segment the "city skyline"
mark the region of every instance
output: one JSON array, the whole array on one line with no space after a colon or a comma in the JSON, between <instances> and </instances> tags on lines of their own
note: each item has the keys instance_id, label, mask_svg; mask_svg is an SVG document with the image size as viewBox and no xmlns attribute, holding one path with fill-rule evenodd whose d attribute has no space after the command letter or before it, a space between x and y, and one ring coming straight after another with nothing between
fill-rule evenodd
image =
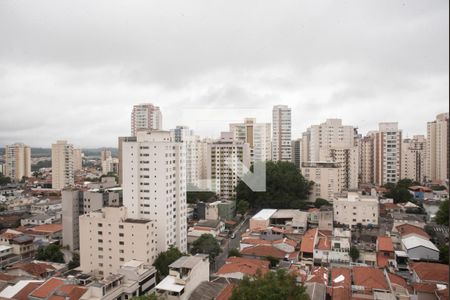
<instances>
[{"instance_id":1,"label":"city skyline","mask_svg":"<svg viewBox=\"0 0 450 300\"><path fill-rule=\"evenodd\" d=\"M228 124L252 116L263 122L270 122L272 106L282 104L292 108L292 139L298 138L309 125L322 123L328 118L340 118L346 124L358 127L362 135L377 128L379 122L397 122L405 137L426 133L426 123L440 113L448 111L448 1L373 2L361 0L350 5L331 2L311 5L305 2L252 2L229 5L204 3L171 5L161 2L119 6L105 2L94 5L78 2L69 5L50 1L37 4L31 2L5 1L0 4L0 33L6 46L0 48L0 94L2 106L0 122L0 146L22 142L34 147L48 147L57 139L66 139L78 147L117 147L117 136L127 136L130 131L129 117L133 105L148 102L161 107L164 129L168 130L178 125L188 125L201 136L218 137ZM216 113L207 120L194 114L206 110Z\"/></svg>"}]
</instances>

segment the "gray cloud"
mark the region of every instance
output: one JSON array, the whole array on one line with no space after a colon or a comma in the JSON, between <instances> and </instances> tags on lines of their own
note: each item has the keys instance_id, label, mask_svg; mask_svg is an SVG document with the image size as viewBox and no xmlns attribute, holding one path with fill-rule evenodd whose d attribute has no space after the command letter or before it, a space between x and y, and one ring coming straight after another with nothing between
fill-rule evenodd
<instances>
[{"instance_id":1,"label":"gray cloud","mask_svg":"<svg viewBox=\"0 0 450 300\"><path fill-rule=\"evenodd\" d=\"M448 1L440 0L422 1L266 1L256 0L235 2L202 0L194 1L75 1L16 1L0 1L0 146L17 141L22 141L34 146L48 146L57 139L66 138L81 147L114 146L118 136L129 134L129 115L133 103L152 102L163 107L164 127L168 129L180 123L190 125L201 134L209 135L227 129L227 120L235 121L239 114L227 113L227 109L240 109L262 121L270 121L271 105L285 103L293 107L293 132L296 137L308 126L330 117L341 117L346 124L358 125L362 133L376 128L379 121L399 121L406 134L425 133L426 122L433 119L436 114L448 110L448 43ZM209 125L199 122L196 114L180 118L180 111L203 108L216 109L219 121L211 121Z\"/></svg>"}]
</instances>

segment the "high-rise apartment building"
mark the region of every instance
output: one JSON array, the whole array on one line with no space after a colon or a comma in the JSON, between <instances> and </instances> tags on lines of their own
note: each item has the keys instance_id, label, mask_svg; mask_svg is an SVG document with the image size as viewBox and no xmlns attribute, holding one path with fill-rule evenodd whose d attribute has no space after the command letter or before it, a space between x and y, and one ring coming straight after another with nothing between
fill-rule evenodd
<instances>
[{"instance_id":1,"label":"high-rise apartment building","mask_svg":"<svg viewBox=\"0 0 450 300\"><path fill-rule=\"evenodd\" d=\"M127 209L128 217L134 219L145 219L155 221L155 236L158 253L167 250L170 245L174 245L183 252L187 250L186 185L186 157L184 144L171 141L170 131L150 130L152 131L138 131L135 139L121 139L121 155L124 204Z\"/></svg>"},{"instance_id":2,"label":"high-rise apartment building","mask_svg":"<svg viewBox=\"0 0 450 300\"><path fill-rule=\"evenodd\" d=\"M58 143L52 145L52 189L62 189L65 187L74 185L74 178L73 145L61 140L56 142Z\"/></svg>"},{"instance_id":3,"label":"high-rise apartment building","mask_svg":"<svg viewBox=\"0 0 450 300\"><path fill-rule=\"evenodd\" d=\"M5 170L4 175L11 178L12 180L19 181L24 177L31 177L31 152L30 147L25 145L22 143L16 143L12 145L6 145L5 150Z\"/></svg>"},{"instance_id":4,"label":"high-rise apartment building","mask_svg":"<svg viewBox=\"0 0 450 300\"><path fill-rule=\"evenodd\" d=\"M160 232L155 230L156 222L146 219L135 219L130 217L127 213L127 207L106 207L98 211L93 211L79 217L80 237L80 267L82 271L86 273L95 272L100 275L107 276L114 273L126 262L133 260L137 260L151 264L155 260L157 253L156 238L155 234Z\"/></svg>"},{"instance_id":5,"label":"high-rise apartment building","mask_svg":"<svg viewBox=\"0 0 450 300\"><path fill-rule=\"evenodd\" d=\"M221 132L221 139L209 144L208 143L207 158L208 163L207 168L207 178L209 182L208 188L216 192L221 198L229 200L237 198L235 189L239 180L245 172L245 168L250 169L251 160L249 144L239 140L236 141L233 137L233 133L229 132Z\"/></svg>"},{"instance_id":6,"label":"high-rise apartment building","mask_svg":"<svg viewBox=\"0 0 450 300\"><path fill-rule=\"evenodd\" d=\"M81 149L73 149L73 161L74 171L78 171L82 170L82 160L83 154Z\"/></svg>"},{"instance_id":7,"label":"high-rise apartment building","mask_svg":"<svg viewBox=\"0 0 450 300\"><path fill-rule=\"evenodd\" d=\"M359 176L359 184L367 184L369 185L375 183L374 176L374 162L375 138L376 132L371 131L365 137L361 139L359 143L360 158L359 169L360 167Z\"/></svg>"},{"instance_id":8,"label":"high-rise apartment building","mask_svg":"<svg viewBox=\"0 0 450 300\"><path fill-rule=\"evenodd\" d=\"M233 123L229 125L230 131L233 135L233 138L237 141L241 141L249 144L251 151L251 156L252 162L257 161L266 161L271 159L271 127L270 123L256 123L256 118L246 118L243 123Z\"/></svg>"},{"instance_id":9,"label":"high-rise apartment building","mask_svg":"<svg viewBox=\"0 0 450 300\"><path fill-rule=\"evenodd\" d=\"M360 162L359 157L359 151L358 147L354 146L330 146L321 148L319 157L320 161L324 161L333 162L337 164L338 168L338 176L339 192L340 192L358 189L358 185L359 165Z\"/></svg>"},{"instance_id":10,"label":"high-rise apartment building","mask_svg":"<svg viewBox=\"0 0 450 300\"><path fill-rule=\"evenodd\" d=\"M301 168L301 164L303 161L302 157L303 143L301 138L294 140L291 143L291 147L292 163L294 163L299 170Z\"/></svg>"},{"instance_id":11,"label":"high-rise apartment building","mask_svg":"<svg viewBox=\"0 0 450 300\"><path fill-rule=\"evenodd\" d=\"M449 179L449 113L442 113L436 116L436 120L427 123L427 129L426 150L427 154L426 165L426 180L443 184L442 183Z\"/></svg>"},{"instance_id":12,"label":"high-rise apartment building","mask_svg":"<svg viewBox=\"0 0 450 300\"><path fill-rule=\"evenodd\" d=\"M302 162L301 172L306 180L314 182L310 195L310 201L313 202L318 198L326 199L327 200L332 201L336 193L340 193L342 189L339 183L339 164L332 162Z\"/></svg>"},{"instance_id":13,"label":"high-rise apartment building","mask_svg":"<svg viewBox=\"0 0 450 300\"><path fill-rule=\"evenodd\" d=\"M320 161L320 153L321 149L327 149L331 147L351 147L355 146L354 138L355 136L355 130L354 126L342 125L342 119L327 119L324 123L317 125L312 125L305 134L307 137L308 145L308 161Z\"/></svg>"},{"instance_id":14,"label":"high-rise apartment building","mask_svg":"<svg viewBox=\"0 0 450 300\"><path fill-rule=\"evenodd\" d=\"M136 136L137 131L142 130L162 130L162 115L159 107L149 103L145 104L134 105L131 116L131 135Z\"/></svg>"},{"instance_id":15,"label":"high-rise apartment building","mask_svg":"<svg viewBox=\"0 0 450 300\"><path fill-rule=\"evenodd\" d=\"M176 126L176 128L175 129L171 129L171 136L173 141L178 142L184 142L184 141L187 136L191 136L193 135L193 131L187 126Z\"/></svg>"},{"instance_id":16,"label":"high-rise apartment building","mask_svg":"<svg viewBox=\"0 0 450 300\"><path fill-rule=\"evenodd\" d=\"M408 178L421 183L425 181L425 175L426 153L426 138L422 135L417 135L410 139L404 139L401 150L402 152L401 175L401 179Z\"/></svg>"},{"instance_id":17,"label":"high-rise apartment building","mask_svg":"<svg viewBox=\"0 0 450 300\"><path fill-rule=\"evenodd\" d=\"M402 135L402 131L398 129L398 123L394 122L379 123L379 130L375 133L374 148L374 178L375 184L380 185L388 183L395 183L401 179L401 155Z\"/></svg>"},{"instance_id":18,"label":"high-rise apartment building","mask_svg":"<svg viewBox=\"0 0 450 300\"><path fill-rule=\"evenodd\" d=\"M291 161L291 108L285 105L277 105L273 107L272 114L272 160L277 161Z\"/></svg>"}]
</instances>

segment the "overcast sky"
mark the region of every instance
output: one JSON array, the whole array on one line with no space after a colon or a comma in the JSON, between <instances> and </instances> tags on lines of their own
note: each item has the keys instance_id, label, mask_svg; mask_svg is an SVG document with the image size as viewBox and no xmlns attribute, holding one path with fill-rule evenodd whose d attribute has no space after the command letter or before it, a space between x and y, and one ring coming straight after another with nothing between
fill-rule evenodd
<instances>
[{"instance_id":1,"label":"overcast sky","mask_svg":"<svg viewBox=\"0 0 450 300\"><path fill-rule=\"evenodd\" d=\"M286 104L292 107L293 138L299 137L309 125L323 122L327 118L342 118L345 124L357 126L362 134L375 129L381 121L398 121L405 135L425 134L427 121L433 120L436 114L448 111L449 85L449 0L410 1L378 0L331 1L230 0L176 1L40 1L1 0L0 8L0 146L15 142L23 142L32 146L48 147L58 139L66 139L79 147L117 146L117 136L130 135L130 113L133 104L149 102L162 107L164 129L186 124L203 136L218 136L220 131L227 130L229 122L235 122L246 116L255 117L262 122L270 122L272 105Z\"/></svg>"}]
</instances>

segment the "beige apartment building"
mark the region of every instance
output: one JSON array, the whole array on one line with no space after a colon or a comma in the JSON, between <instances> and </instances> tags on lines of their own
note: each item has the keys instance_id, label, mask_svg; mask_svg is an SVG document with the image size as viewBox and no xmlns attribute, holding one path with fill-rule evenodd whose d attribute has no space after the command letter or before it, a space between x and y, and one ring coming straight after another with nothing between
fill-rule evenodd
<instances>
[{"instance_id":1,"label":"beige apartment building","mask_svg":"<svg viewBox=\"0 0 450 300\"><path fill-rule=\"evenodd\" d=\"M333 201L334 221L340 224L344 224L352 227L357 225L358 223L365 226L370 225L378 225L379 207L378 198L375 196L365 195L355 192L349 192L346 197L337 196Z\"/></svg>"},{"instance_id":2,"label":"beige apartment building","mask_svg":"<svg viewBox=\"0 0 450 300\"><path fill-rule=\"evenodd\" d=\"M149 103L145 104L134 105L131 115L131 135L136 137L137 131L142 130L162 130L162 115L159 107Z\"/></svg>"},{"instance_id":3,"label":"beige apartment building","mask_svg":"<svg viewBox=\"0 0 450 300\"><path fill-rule=\"evenodd\" d=\"M233 139L237 141L241 141L249 144L251 151L251 161L266 161L271 159L271 123L256 123L256 118L246 118L243 123L233 123L229 125L230 131L233 135Z\"/></svg>"},{"instance_id":4,"label":"beige apartment building","mask_svg":"<svg viewBox=\"0 0 450 300\"><path fill-rule=\"evenodd\" d=\"M272 114L272 161L291 161L291 108L285 105L277 105L273 107Z\"/></svg>"},{"instance_id":5,"label":"beige apartment building","mask_svg":"<svg viewBox=\"0 0 450 300\"><path fill-rule=\"evenodd\" d=\"M154 234L154 222L149 220L128 218L126 207L106 207L101 210L88 213L79 217L80 234L80 267L83 272L96 272L100 275L106 276L110 274L114 274L125 262L132 260L138 260L149 264L153 263L156 256L156 242Z\"/></svg>"},{"instance_id":6,"label":"beige apartment building","mask_svg":"<svg viewBox=\"0 0 450 300\"><path fill-rule=\"evenodd\" d=\"M82 162L83 154L81 149L73 149L73 161L74 171L78 171L82 170Z\"/></svg>"},{"instance_id":7,"label":"beige apartment building","mask_svg":"<svg viewBox=\"0 0 450 300\"><path fill-rule=\"evenodd\" d=\"M422 183L425 179L426 150L426 138L422 135L417 135L410 139L403 139L402 150L401 177L402 179L407 178Z\"/></svg>"},{"instance_id":8,"label":"beige apartment building","mask_svg":"<svg viewBox=\"0 0 450 300\"><path fill-rule=\"evenodd\" d=\"M314 183L310 196L310 201L314 201L318 198L326 199L332 201L335 194L341 191L339 180L339 164L332 162L303 162L302 165L301 172L305 178L309 181L313 181Z\"/></svg>"},{"instance_id":9,"label":"beige apartment building","mask_svg":"<svg viewBox=\"0 0 450 300\"><path fill-rule=\"evenodd\" d=\"M376 132L370 132L363 138L359 142L360 159L359 168L360 168L359 175L359 184L374 184L374 164L375 136Z\"/></svg>"},{"instance_id":10,"label":"beige apartment building","mask_svg":"<svg viewBox=\"0 0 450 300\"><path fill-rule=\"evenodd\" d=\"M426 150L427 154L426 167L426 177L427 181L442 183L449 179L449 139L449 113L443 113L436 116L436 120L427 123L427 131Z\"/></svg>"},{"instance_id":11,"label":"beige apartment building","mask_svg":"<svg viewBox=\"0 0 450 300\"><path fill-rule=\"evenodd\" d=\"M208 188L216 192L222 199L229 200L234 200L236 196L236 192L235 189L241 176L248 170L250 169L251 160L250 151L250 145L241 141L234 141L232 132L221 132L221 139L214 142L208 145L207 156L208 165L207 166L207 178L209 181Z\"/></svg>"},{"instance_id":12,"label":"beige apartment building","mask_svg":"<svg viewBox=\"0 0 450 300\"><path fill-rule=\"evenodd\" d=\"M31 177L31 152L30 147L22 143L16 143L12 145L6 145L5 150L5 170L4 175L11 178L11 180L20 181L24 177Z\"/></svg>"},{"instance_id":13,"label":"beige apartment building","mask_svg":"<svg viewBox=\"0 0 450 300\"><path fill-rule=\"evenodd\" d=\"M59 140L56 144L52 144L52 189L63 189L64 187L73 186L74 184L74 160L73 155L74 153L72 144L68 144L67 141Z\"/></svg>"},{"instance_id":14,"label":"beige apartment building","mask_svg":"<svg viewBox=\"0 0 450 300\"><path fill-rule=\"evenodd\" d=\"M353 190L358 188L359 162L360 164L359 155L359 151L358 147L354 146L328 146L320 149L320 156L319 154L320 161L324 161L333 162L338 165L338 176L339 192Z\"/></svg>"}]
</instances>

